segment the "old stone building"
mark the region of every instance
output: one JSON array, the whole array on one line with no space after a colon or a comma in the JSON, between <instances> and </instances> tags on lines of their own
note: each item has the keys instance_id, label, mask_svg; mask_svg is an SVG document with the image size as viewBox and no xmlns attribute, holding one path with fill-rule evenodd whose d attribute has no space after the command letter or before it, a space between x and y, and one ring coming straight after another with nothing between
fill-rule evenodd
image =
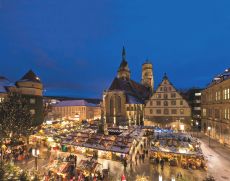
<instances>
[{"instance_id":1,"label":"old stone building","mask_svg":"<svg viewBox=\"0 0 230 181\"><path fill-rule=\"evenodd\" d=\"M117 77L115 77L110 86L103 94L103 104L102 104L104 116L105 116L104 120L109 126L128 125L139 125L143 124L143 114L144 104L147 99L151 96L153 88L153 77L152 64L149 62L144 63L142 66L142 84L136 82L131 79L131 74L126 57L126 53L123 47L122 56L122 60L118 70Z\"/></svg>"},{"instance_id":2,"label":"old stone building","mask_svg":"<svg viewBox=\"0 0 230 181\"><path fill-rule=\"evenodd\" d=\"M230 144L230 68L228 69L227 69L222 73L215 77L214 78L212 82L202 91L201 101L202 109L202 130L209 135L208 133L210 130L210 136L215 139L219 140L222 143ZM208 129L209 126L209 131Z\"/></svg>"},{"instance_id":3,"label":"old stone building","mask_svg":"<svg viewBox=\"0 0 230 181\"><path fill-rule=\"evenodd\" d=\"M163 127L171 127L178 130L184 130L188 128L189 128L191 112L190 108L187 102L177 91L169 80L166 74L165 74L162 81L156 90L156 91L148 101L147 100L146 106L144 111L145 117L145 125L155 125Z\"/></svg>"},{"instance_id":4,"label":"old stone building","mask_svg":"<svg viewBox=\"0 0 230 181\"><path fill-rule=\"evenodd\" d=\"M16 92L22 94L24 98L26 98L29 103L31 115L32 113L34 120L34 125L40 125L44 121L43 106L43 85L38 76L31 70L29 70L22 78L14 83L11 83L10 81L3 77L0 78L0 101L1 101L6 97L8 92Z\"/></svg>"}]
</instances>

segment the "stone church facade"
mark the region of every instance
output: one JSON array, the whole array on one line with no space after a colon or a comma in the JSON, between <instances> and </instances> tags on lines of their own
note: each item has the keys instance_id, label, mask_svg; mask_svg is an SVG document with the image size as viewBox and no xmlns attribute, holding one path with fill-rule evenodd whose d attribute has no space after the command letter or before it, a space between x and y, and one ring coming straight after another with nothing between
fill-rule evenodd
<instances>
[{"instance_id":1,"label":"stone church facade","mask_svg":"<svg viewBox=\"0 0 230 181\"><path fill-rule=\"evenodd\" d=\"M126 59L126 53L123 47L122 56L122 60L120 64L119 68L117 72L117 75L112 82L110 86L103 94L103 101L102 108L103 106L104 119L108 126L123 126L138 125L142 125L144 116L143 114L145 101L152 95L153 89L153 75L152 64L149 62L144 63L142 66L142 77L141 84L131 79L131 72L129 68L128 63Z\"/></svg>"}]
</instances>

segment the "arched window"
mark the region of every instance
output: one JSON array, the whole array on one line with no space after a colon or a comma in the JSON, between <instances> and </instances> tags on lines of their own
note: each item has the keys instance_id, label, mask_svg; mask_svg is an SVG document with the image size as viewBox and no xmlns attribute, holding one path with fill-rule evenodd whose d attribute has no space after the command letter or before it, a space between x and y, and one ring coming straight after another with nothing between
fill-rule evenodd
<instances>
[{"instance_id":1,"label":"arched window","mask_svg":"<svg viewBox=\"0 0 230 181\"><path fill-rule=\"evenodd\" d=\"M120 113L121 113L121 97L120 96L116 96L117 108L117 112Z\"/></svg>"},{"instance_id":2,"label":"arched window","mask_svg":"<svg viewBox=\"0 0 230 181\"><path fill-rule=\"evenodd\" d=\"M110 115L114 115L114 100L113 95L110 99Z\"/></svg>"}]
</instances>

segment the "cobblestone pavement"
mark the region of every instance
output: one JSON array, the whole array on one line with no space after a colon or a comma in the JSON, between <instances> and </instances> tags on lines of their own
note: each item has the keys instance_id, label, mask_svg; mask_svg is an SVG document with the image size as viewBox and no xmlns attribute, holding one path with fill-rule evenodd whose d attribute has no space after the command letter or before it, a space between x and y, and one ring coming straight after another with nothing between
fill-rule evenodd
<instances>
[{"instance_id":1,"label":"cobblestone pavement","mask_svg":"<svg viewBox=\"0 0 230 181\"><path fill-rule=\"evenodd\" d=\"M211 175L215 177L217 181L229 181L230 179L230 149L221 144L216 141L211 139L210 143L211 143L209 148L209 141L208 137L202 134L199 138L202 144L201 145L202 150L208 161L208 175Z\"/></svg>"}]
</instances>

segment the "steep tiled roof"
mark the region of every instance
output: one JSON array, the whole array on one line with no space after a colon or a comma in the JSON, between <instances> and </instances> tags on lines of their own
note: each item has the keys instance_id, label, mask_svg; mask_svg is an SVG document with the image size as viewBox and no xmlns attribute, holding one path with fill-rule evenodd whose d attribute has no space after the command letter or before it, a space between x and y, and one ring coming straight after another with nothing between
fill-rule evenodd
<instances>
[{"instance_id":1,"label":"steep tiled roof","mask_svg":"<svg viewBox=\"0 0 230 181\"><path fill-rule=\"evenodd\" d=\"M127 94L134 97L138 100L144 101L145 100L149 97L151 93L150 89L149 89L143 85L136 82L132 80L126 80L118 78L115 78L112 83L110 87L109 86L109 90L120 90L124 91Z\"/></svg>"},{"instance_id":2,"label":"steep tiled roof","mask_svg":"<svg viewBox=\"0 0 230 181\"><path fill-rule=\"evenodd\" d=\"M31 70L29 70L19 81L19 82L22 81L28 81L40 83L42 82L40 80L35 73Z\"/></svg>"}]
</instances>

